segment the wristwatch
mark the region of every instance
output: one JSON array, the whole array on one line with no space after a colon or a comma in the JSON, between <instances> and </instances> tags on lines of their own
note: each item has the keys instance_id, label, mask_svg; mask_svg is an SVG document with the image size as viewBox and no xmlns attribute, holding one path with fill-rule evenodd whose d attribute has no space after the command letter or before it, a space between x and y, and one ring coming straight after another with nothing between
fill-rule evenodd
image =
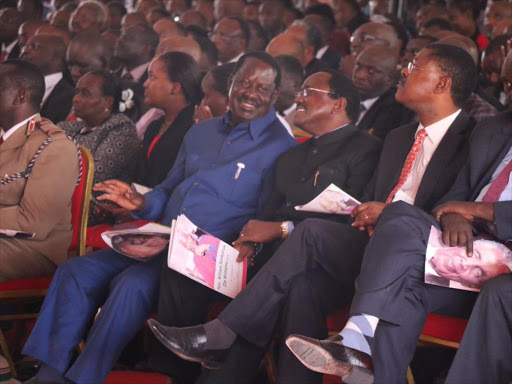
<instances>
[{"instance_id":1,"label":"wristwatch","mask_svg":"<svg viewBox=\"0 0 512 384\"><path fill-rule=\"evenodd\" d=\"M282 235L282 239L286 239L288 237L289 233L289 228L288 223L287 221L283 221L280 226L281 227Z\"/></svg>"}]
</instances>

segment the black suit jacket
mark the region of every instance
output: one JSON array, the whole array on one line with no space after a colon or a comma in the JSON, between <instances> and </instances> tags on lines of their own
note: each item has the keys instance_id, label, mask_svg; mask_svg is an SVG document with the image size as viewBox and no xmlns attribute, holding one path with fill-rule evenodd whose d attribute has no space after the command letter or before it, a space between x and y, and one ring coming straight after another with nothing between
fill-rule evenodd
<instances>
[{"instance_id":1,"label":"black suit jacket","mask_svg":"<svg viewBox=\"0 0 512 384\"><path fill-rule=\"evenodd\" d=\"M453 184L460 170L467 159L469 148L469 138L476 124L475 120L461 111L446 133L433 155L426 169L418 190L414 205L426 211L430 211L434 206L447 192ZM363 197L363 201L374 201L385 202L387 198L397 183L407 156L415 140L415 134L419 123L411 123L394 130L388 135L384 143L378 166L370 184Z\"/></svg>"},{"instance_id":2,"label":"black suit jacket","mask_svg":"<svg viewBox=\"0 0 512 384\"><path fill-rule=\"evenodd\" d=\"M21 52L21 48L20 47L19 42L15 42L17 43L15 44L7 57L8 61L10 59L18 59Z\"/></svg>"},{"instance_id":3,"label":"black suit jacket","mask_svg":"<svg viewBox=\"0 0 512 384\"><path fill-rule=\"evenodd\" d=\"M143 85L148 78L148 70L146 70L141 77L137 82L138 83L142 85ZM114 74L120 78L122 77L123 69L124 71L124 66L122 66L113 71Z\"/></svg>"},{"instance_id":4,"label":"black suit jacket","mask_svg":"<svg viewBox=\"0 0 512 384\"><path fill-rule=\"evenodd\" d=\"M75 91L75 87L67 81L67 79L63 77L56 85L46 100L42 107L40 115L50 120L56 124L65 120L71 111L73 99Z\"/></svg>"},{"instance_id":5,"label":"black suit jacket","mask_svg":"<svg viewBox=\"0 0 512 384\"><path fill-rule=\"evenodd\" d=\"M363 131L358 130L354 125L349 125L315 139L313 138L293 148L281 156L276 163L275 178L275 189L272 196L265 206L262 220L299 222L307 218L314 217L330 218L337 220L345 220L346 216L338 215L329 215L295 210L295 206L306 204L319 194L332 183L358 199L370 178L377 163L381 147L381 141Z\"/></svg>"},{"instance_id":6,"label":"black suit jacket","mask_svg":"<svg viewBox=\"0 0 512 384\"><path fill-rule=\"evenodd\" d=\"M475 130L471 140L468 162L465 165L453 186L440 203L450 201L473 201L477 198L481 191L491 180L492 176L512 146L512 111L505 111L493 117L481 121ZM496 233L497 237L503 241L512 239L512 201L496 202L494 206Z\"/></svg>"},{"instance_id":7,"label":"black suit jacket","mask_svg":"<svg viewBox=\"0 0 512 384\"><path fill-rule=\"evenodd\" d=\"M179 149L184 138L189 129L193 125L194 105L189 105L180 112L171 125L157 142L154 147L149 158L147 156L149 148L166 117L163 117L154 121L149 125L144 136L143 145L140 158L137 165L137 170L135 179L137 183L153 188L164 180L175 162Z\"/></svg>"},{"instance_id":8,"label":"black suit jacket","mask_svg":"<svg viewBox=\"0 0 512 384\"><path fill-rule=\"evenodd\" d=\"M320 59L323 62L329 66L330 68L338 70L341 58L342 58L342 54L339 52L328 48L325 52Z\"/></svg>"},{"instance_id":9,"label":"black suit jacket","mask_svg":"<svg viewBox=\"0 0 512 384\"><path fill-rule=\"evenodd\" d=\"M396 87L392 87L379 97L366 113L357 125L361 129L367 130L374 129L372 134L383 140L390 131L412 121L415 115L415 113L396 101L395 99Z\"/></svg>"}]
</instances>

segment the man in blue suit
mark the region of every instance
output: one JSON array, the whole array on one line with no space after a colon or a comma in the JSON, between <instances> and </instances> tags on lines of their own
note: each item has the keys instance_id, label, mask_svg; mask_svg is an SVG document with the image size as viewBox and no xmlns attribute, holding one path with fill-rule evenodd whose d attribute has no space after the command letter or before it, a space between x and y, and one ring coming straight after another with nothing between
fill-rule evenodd
<instances>
[{"instance_id":1,"label":"man in blue suit","mask_svg":"<svg viewBox=\"0 0 512 384\"><path fill-rule=\"evenodd\" d=\"M247 54L240 58L230 79L229 111L225 116L205 121L192 127L185 138L175 163L164 182L144 196L134 191L128 185L114 179L97 185L94 190L106 192L98 200L110 200L131 211L136 218L157 221L169 227L173 219L183 213L198 226L227 242L234 240L246 222L256 216L273 187L273 163L280 155L296 144L277 118L273 105L279 94L280 72L278 64L266 53L256 52ZM102 383L123 349L156 308L160 272L166 259L166 251L148 262L135 261L112 250L104 250L66 262L57 270L35 327L22 352L41 360L42 364L34 382L47 383ZM87 334L85 348L74 362L75 348ZM101 305L102 310L91 329L89 325ZM151 65L148 74L152 76Z\"/></svg>"}]
</instances>

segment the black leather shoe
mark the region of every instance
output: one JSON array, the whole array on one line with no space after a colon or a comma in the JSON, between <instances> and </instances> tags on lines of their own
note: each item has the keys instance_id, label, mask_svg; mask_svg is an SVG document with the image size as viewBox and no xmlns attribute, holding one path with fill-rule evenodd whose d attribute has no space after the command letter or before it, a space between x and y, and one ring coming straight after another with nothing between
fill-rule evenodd
<instances>
[{"instance_id":1,"label":"black leather shoe","mask_svg":"<svg viewBox=\"0 0 512 384\"><path fill-rule=\"evenodd\" d=\"M322 341L298 335L290 335L286 340L287 346L298 359L308 368L314 371L341 377L344 383L349 384L372 384L374 380L372 359L370 355L343 345L341 336L337 335L331 338Z\"/></svg>"},{"instance_id":2,"label":"black leather shoe","mask_svg":"<svg viewBox=\"0 0 512 384\"><path fill-rule=\"evenodd\" d=\"M199 326L183 328L169 327L164 326L154 319L149 319L148 324L150 329L159 341L167 347L172 352L184 360L201 363L206 369L219 369L225 358L228 350L209 350L205 348L207 337L203 326Z\"/></svg>"}]
</instances>

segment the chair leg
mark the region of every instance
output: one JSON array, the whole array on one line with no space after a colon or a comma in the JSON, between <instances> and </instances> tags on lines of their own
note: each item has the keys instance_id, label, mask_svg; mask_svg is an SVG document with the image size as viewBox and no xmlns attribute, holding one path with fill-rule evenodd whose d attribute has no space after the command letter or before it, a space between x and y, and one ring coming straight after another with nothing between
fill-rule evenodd
<instances>
[{"instance_id":1,"label":"chair leg","mask_svg":"<svg viewBox=\"0 0 512 384\"><path fill-rule=\"evenodd\" d=\"M14 363L7 345L3 332L0 329L0 347L4 356L8 363L11 371L11 375L14 379L15 378L17 377L17 373L15 368Z\"/></svg>"}]
</instances>

